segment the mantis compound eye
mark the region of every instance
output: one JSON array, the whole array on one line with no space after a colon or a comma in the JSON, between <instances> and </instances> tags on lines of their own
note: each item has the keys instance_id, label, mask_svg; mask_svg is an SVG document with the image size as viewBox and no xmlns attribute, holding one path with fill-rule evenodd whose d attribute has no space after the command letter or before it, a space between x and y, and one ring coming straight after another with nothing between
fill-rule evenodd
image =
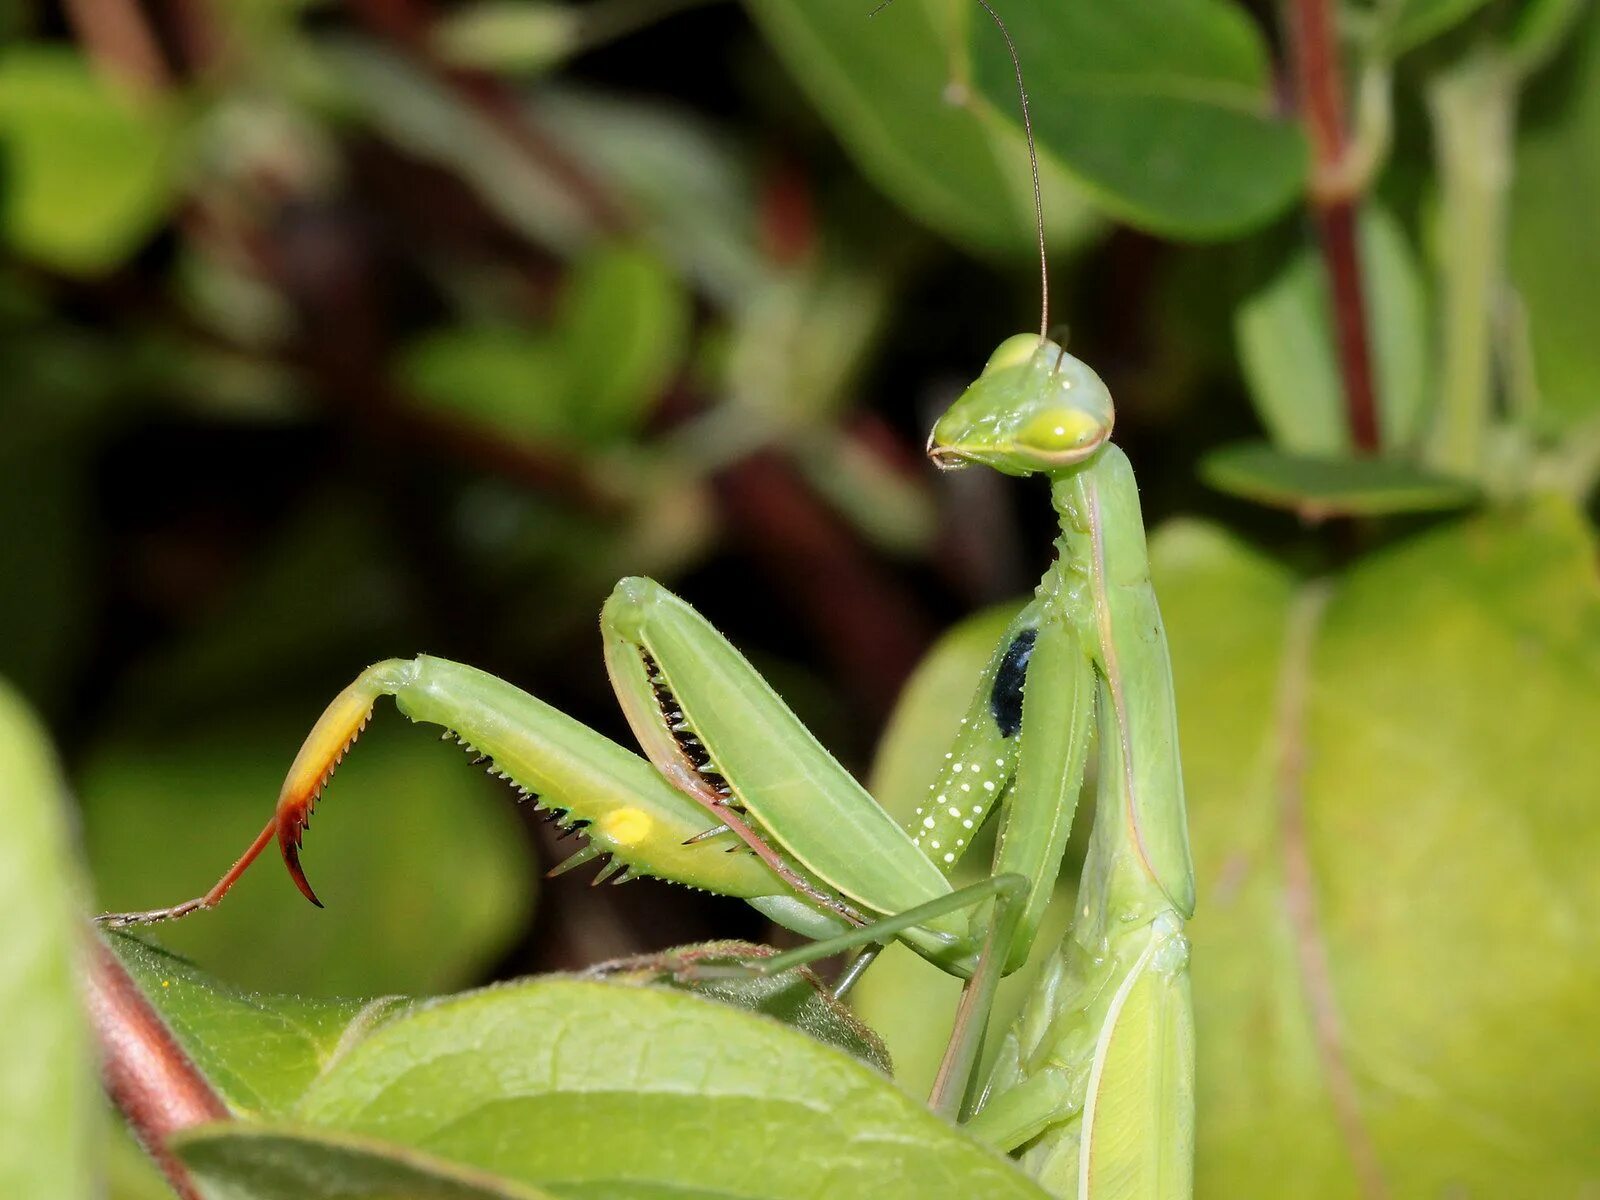
<instances>
[{"instance_id":1,"label":"mantis compound eye","mask_svg":"<svg viewBox=\"0 0 1600 1200\"><path fill-rule=\"evenodd\" d=\"M1054 408L1037 413L1017 432L1017 441L1020 447L1047 455L1056 455L1078 451L1097 444L1105 437L1107 430L1105 423L1089 412L1080 409Z\"/></svg>"}]
</instances>

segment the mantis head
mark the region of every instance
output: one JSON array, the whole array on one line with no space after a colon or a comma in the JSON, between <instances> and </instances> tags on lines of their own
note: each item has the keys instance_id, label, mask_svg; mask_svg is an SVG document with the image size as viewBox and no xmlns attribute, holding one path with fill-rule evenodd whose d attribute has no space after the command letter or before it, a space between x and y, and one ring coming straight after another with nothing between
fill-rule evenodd
<instances>
[{"instance_id":1,"label":"mantis head","mask_svg":"<svg viewBox=\"0 0 1600 1200\"><path fill-rule=\"evenodd\" d=\"M1110 436L1114 421L1114 406L1108 389L1094 371L1052 341L1037 334L1019 334L1004 341L991 356L980 375L935 424L926 449L936 466L950 470L978 462L1011 475L1060 472L1090 458Z\"/></svg>"}]
</instances>

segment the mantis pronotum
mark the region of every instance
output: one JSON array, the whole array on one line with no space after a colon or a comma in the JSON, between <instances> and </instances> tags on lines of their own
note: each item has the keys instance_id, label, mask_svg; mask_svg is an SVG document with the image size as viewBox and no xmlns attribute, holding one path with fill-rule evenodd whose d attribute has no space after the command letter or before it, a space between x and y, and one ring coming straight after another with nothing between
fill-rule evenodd
<instances>
[{"instance_id":1,"label":"mantis pronotum","mask_svg":"<svg viewBox=\"0 0 1600 1200\"><path fill-rule=\"evenodd\" d=\"M1040 333L1009 337L931 432L927 453L941 469L980 463L1011 475L1045 474L1060 525L1056 559L996 649L925 804L902 829L812 736L741 654L688 605L648 579L623 579L603 608L601 624L610 679L649 762L510 684L471 667L427 656L370 666L326 708L292 764L271 822L207 895L167 909L104 918L119 925L174 917L214 905L273 839L299 887L315 903L299 861L300 838L320 791L384 694L412 719L441 725L588 843L555 872L609 854L601 873L647 874L744 898L773 920L818 941L760 964L768 972L853 946L868 947L847 969L840 991L870 963L873 947L897 936L934 964L967 980L954 1034L931 1103L1020 1160L1054 1194L1079 1200L1181 1200L1191 1194L1193 1045L1183 925L1194 904L1168 653L1150 580L1137 489L1126 457L1108 441L1115 416L1109 392L1092 370L1048 338L1043 312ZM980 1087L971 1078L996 981L1026 961L1060 865L1089 754L1092 718L1098 730L1097 805L1072 929ZM1001 822L991 877L959 892L947 880L982 825L998 812ZM1044 238L1036 159L1032 162L1043 277Z\"/></svg>"}]
</instances>

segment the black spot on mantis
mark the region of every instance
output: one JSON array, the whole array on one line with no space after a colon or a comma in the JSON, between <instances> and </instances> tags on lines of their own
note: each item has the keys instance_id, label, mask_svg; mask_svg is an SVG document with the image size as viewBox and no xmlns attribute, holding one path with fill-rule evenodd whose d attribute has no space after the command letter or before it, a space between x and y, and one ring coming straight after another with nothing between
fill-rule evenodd
<instances>
[{"instance_id":1,"label":"black spot on mantis","mask_svg":"<svg viewBox=\"0 0 1600 1200\"><path fill-rule=\"evenodd\" d=\"M1006 651L996 674L990 697L991 712L1002 736L1008 738L1013 737L1020 729L1022 721L1024 688L1028 664L1036 641L1037 630L1031 628L1020 631Z\"/></svg>"}]
</instances>

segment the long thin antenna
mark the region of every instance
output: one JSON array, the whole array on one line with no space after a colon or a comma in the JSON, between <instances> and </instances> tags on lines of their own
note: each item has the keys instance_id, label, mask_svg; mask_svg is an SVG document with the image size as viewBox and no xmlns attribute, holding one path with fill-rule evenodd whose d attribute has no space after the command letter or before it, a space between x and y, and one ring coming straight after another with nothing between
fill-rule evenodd
<instances>
[{"instance_id":1,"label":"long thin antenna","mask_svg":"<svg viewBox=\"0 0 1600 1200\"><path fill-rule=\"evenodd\" d=\"M997 26L1004 41L1013 66L1019 94L1023 125L1029 155L1035 210L1037 243L1040 265L1041 305L1040 338L1048 338L1049 322L1049 284L1047 258L1047 245L1038 157L1031 119L1029 101L1019 57L1014 42L1004 21L988 0L976 0ZM882 0L869 14L870 20L892 4L894 0Z\"/></svg>"},{"instance_id":2,"label":"long thin antenna","mask_svg":"<svg viewBox=\"0 0 1600 1200\"><path fill-rule=\"evenodd\" d=\"M1047 246L1039 163L1031 120L1029 101L1019 56L1012 38L1002 18L988 0L976 0L998 28L1004 41L1014 69L1019 94L1022 117L1030 162L1040 268L1041 303L1040 337L1048 338L1049 318L1049 283L1047 259Z\"/></svg>"}]
</instances>

